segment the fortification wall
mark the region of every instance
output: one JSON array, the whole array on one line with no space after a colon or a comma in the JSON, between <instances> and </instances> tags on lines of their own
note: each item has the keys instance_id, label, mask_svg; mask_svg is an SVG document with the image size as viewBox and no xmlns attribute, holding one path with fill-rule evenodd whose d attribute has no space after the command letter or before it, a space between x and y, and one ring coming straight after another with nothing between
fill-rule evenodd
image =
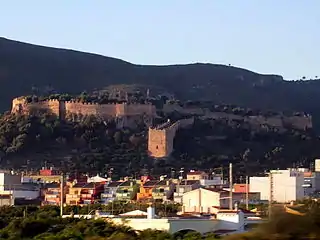
<instances>
[{"instance_id":1,"label":"fortification wall","mask_svg":"<svg viewBox=\"0 0 320 240\"><path fill-rule=\"evenodd\" d=\"M12 101L12 106L11 113L24 113L28 110L27 107L27 103L25 98L23 97L17 97L19 98L14 98Z\"/></svg>"},{"instance_id":2,"label":"fortification wall","mask_svg":"<svg viewBox=\"0 0 320 240\"><path fill-rule=\"evenodd\" d=\"M119 111L119 114L126 115L126 116L141 115L145 114L150 116L154 116L156 113L156 109L154 105L150 104L122 104L123 106L123 110L121 109L123 112Z\"/></svg>"},{"instance_id":3,"label":"fortification wall","mask_svg":"<svg viewBox=\"0 0 320 240\"><path fill-rule=\"evenodd\" d=\"M34 108L34 110L42 110L49 111L49 112L58 116L59 116L60 110L59 112L60 106L60 104L58 100L50 100L46 101L43 101L35 103L28 104L28 106L31 112Z\"/></svg>"},{"instance_id":4,"label":"fortification wall","mask_svg":"<svg viewBox=\"0 0 320 240\"><path fill-rule=\"evenodd\" d=\"M193 124L194 122L194 118L189 118L187 119L183 119L173 123L169 123L160 125L155 128L149 128L148 137L148 151L149 155L154 157L157 158L161 158L168 157L173 151L174 150L173 145L175 136L178 129L187 127Z\"/></svg>"},{"instance_id":5,"label":"fortification wall","mask_svg":"<svg viewBox=\"0 0 320 240\"><path fill-rule=\"evenodd\" d=\"M102 105L98 105L96 110L98 115L99 116L107 119L108 118L115 117L117 115L116 112L116 104L100 104Z\"/></svg>"},{"instance_id":6,"label":"fortification wall","mask_svg":"<svg viewBox=\"0 0 320 240\"><path fill-rule=\"evenodd\" d=\"M162 111L166 113L168 113L176 111L184 114L188 114L203 115L205 114L205 109L204 109L197 107L192 107L184 108L177 104L164 104L163 107Z\"/></svg>"},{"instance_id":7,"label":"fortification wall","mask_svg":"<svg viewBox=\"0 0 320 240\"><path fill-rule=\"evenodd\" d=\"M67 115L69 114L73 114L90 115L96 115L97 113L98 104L85 103L70 101L66 101L65 104L65 110Z\"/></svg>"},{"instance_id":8,"label":"fortification wall","mask_svg":"<svg viewBox=\"0 0 320 240\"><path fill-rule=\"evenodd\" d=\"M49 111L54 114L58 116L59 116L60 110L60 104L58 100L53 100L41 101L37 102L27 103L25 98L23 97L19 97L21 98L17 98L13 99L12 104L12 109L11 111L12 113L29 114L36 111L42 110Z\"/></svg>"},{"instance_id":9,"label":"fortification wall","mask_svg":"<svg viewBox=\"0 0 320 240\"><path fill-rule=\"evenodd\" d=\"M97 115L104 118L125 117L130 117L146 115L150 117L156 117L156 109L154 105L150 104L128 104L124 103L118 104L107 104L85 103L73 101L68 101L64 102L56 100L52 100L36 102L32 103L27 103L25 97L21 97L13 99L11 112L14 113L28 114L32 111L41 110L48 110L57 115L63 118L67 115Z\"/></svg>"},{"instance_id":10,"label":"fortification wall","mask_svg":"<svg viewBox=\"0 0 320 240\"><path fill-rule=\"evenodd\" d=\"M284 120L285 123L289 123L290 124L295 128L302 130L311 129L313 127L312 120L312 116L308 116L310 115L306 116L292 116L285 119Z\"/></svg>"},{"instance_id":11,"label":"fortification wall","mask_svg":"<svg viewBox=\"0 0 320 240\"><path fill-rule=\"evenodd\" d=\"M279 116L272 117L256 116L249 116L244 118L245 121L251 123L249 124L258 125L267 125L272 127L281 128L283 127L283 121L281 117Z\"/></svg>"}]
</instances>

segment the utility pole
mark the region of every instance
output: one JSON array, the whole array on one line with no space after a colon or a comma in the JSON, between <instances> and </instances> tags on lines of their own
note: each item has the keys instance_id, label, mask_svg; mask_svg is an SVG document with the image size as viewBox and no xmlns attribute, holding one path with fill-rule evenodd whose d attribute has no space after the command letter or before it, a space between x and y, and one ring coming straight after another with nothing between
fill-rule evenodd
<instances>
[{"instance_id":1,"label":"utility pole","mask_svg":"<svg viewBox=\"0 0 320 240\"><path fill-rule=\"evenodd\" d=\"M268 210L269 220L271 217L272 208L273 198L273 175L271 171L270 170L269 177L269 185L270 183L269 188L270 188L269 199L269 203Z\"/></svg>"},{"instance_id":2,"label":"utility pole","mask_svg":"<svg viewBox=\"0 0 320 240\"><path fill-rule=\"evenodd\" d=\"M63 207L64 201L63 203L64 195L64 177L63 173L61 173L60 182L60 215L62 218L63 214Z\"/></svg>"},{"instance_id":3,"label":"utility pole","mask_svg":"<svg viewBox=\"0 0 320 240\"><path fill-rule=\"evenodd\" d=\"M232 193L233 186L232 169L232 163L230 163L229 166L229 189L230 187L229 192L229 209L232 210L233 208L233 191Z\"/></svg>"},{"instance_id":4,"label":"utility pole","mask_svg":"<svg viewBox=\"0 0 320 240\"><path fill-rule=\"evenodd\" d=\"M246 176L246 208L248 211L249 207L249 178L250 177Z\"/></svg>"},{"instance_id":5,"label":"utility pole","mask_svg":"<svg viewBox=\"0 0 320 240\"><path fill-rule=\"evenodd\" d=\"M223 166L221 166L221 175L222 185L224 185L224 177L223 170Z\"/></svg>"}]
</instances>

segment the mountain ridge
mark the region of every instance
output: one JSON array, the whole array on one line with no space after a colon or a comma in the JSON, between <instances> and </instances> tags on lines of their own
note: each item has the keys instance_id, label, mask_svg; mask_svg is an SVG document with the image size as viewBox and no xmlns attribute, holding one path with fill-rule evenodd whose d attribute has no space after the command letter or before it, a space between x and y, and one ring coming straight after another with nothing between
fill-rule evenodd
<instances>
[{"instance_id":1,"label":"mountain ridge","mask_svg":"<svg viewBox=\"0 0 320 240\"><path fill-rule=\"evenodd\" d=\"M320 81L285 81L282 76L275 74L261 74L245 69L226 65L206 63L198 63L167 65L143 65L135 64L116 58L108 57L93 53L87 53L75 50L48 47L11 40L0 37L0 111L9 110L13 98L18 96L32 94L33 89L42 89L52 88L57 92L76 93L87 90L101 89L114 84L138 84L160 87L174 94L176 98L183 100L208 100L218 104L232 104L245 107L278 110L287 110L304 111L315 115L320 114L320 108L317 103L320 99Z\"/></svg>"}]
</instances>

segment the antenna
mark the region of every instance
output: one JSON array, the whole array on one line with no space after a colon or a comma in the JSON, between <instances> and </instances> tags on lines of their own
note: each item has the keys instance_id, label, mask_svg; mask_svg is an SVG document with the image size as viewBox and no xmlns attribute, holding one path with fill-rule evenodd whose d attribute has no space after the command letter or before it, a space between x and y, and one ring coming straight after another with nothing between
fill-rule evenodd
<instances>
[{"instance_id":1,"label":"antenna","mask_svg":"<svg viewBox=\"0 0 320 240\"><path fill-rule=\"evenodd\" d=\"M248 211L249 207L249 180L247 175L246 177L246 208Z\"/></svg>"},{"instance_id":2,"label":"antenna","mask_svg":"<svg viewBox=\"0 0 320 240\"><path fill-rule=\"evenodd\" d=\"M229 166L229 189L230 187L229 192L229 209L232 210L233 208L233 195L232 191L233 185L232 170L232 163L230 163Z\"/></svg>"}]
</instances>

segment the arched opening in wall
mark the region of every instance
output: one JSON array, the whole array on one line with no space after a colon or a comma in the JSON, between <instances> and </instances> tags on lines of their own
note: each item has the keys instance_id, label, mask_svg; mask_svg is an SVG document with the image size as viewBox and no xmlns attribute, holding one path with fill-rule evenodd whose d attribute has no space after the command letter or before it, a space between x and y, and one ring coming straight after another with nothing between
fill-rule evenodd
<instances>
[{"instance_id":1,"label":"arched opening in wall","mask_svg":"<svg viewBox=\"0 0 320 240\"><path fill-rule=\"evenodd\" d=\"M159 148L157 144L156 146L156 150L160 149Z\"/></svg>"}]
</instances>

